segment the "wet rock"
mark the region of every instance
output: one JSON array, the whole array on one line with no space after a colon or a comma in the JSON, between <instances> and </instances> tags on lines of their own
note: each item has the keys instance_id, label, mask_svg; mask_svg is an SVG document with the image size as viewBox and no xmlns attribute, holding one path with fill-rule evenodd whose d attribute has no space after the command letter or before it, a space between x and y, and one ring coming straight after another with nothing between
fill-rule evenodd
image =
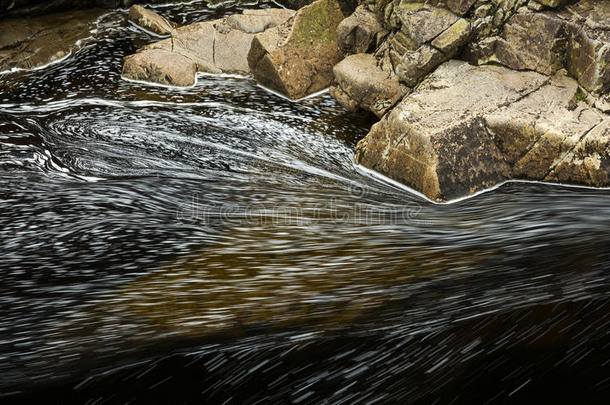
<instances>
[{"instance_id":1,"label":"wet rock","mask_svg":"<svg viewBox=\"0 0 610 405\"><path fill-rule=\"evenodd\" d=\"M192 60L177 53L161 49L150 49L126 57L124 62L123 71L123 77L133 80L147 81L165 85L176 86L191 86L195 83L196 65Z\"/></svg>"},{"instance_id":2,"label":"wet rock","mask_svg":"<svg viewBox=\"0 0 610 405\"><path fill-rule=\"evenodd\" d=\"M96 20L103 14L103 10L85 10L31 18L21 18L7 19L0 21L0 72L15 68L30 69L40 67L60 59L80 49L84 40L92 36L92 32L96 27Z\"/></svg>"},{"instance_id":3,"label":"wet rock","mask_svg":"<svg viewBox=\"0 0 610 405\"><path fill-rule=\"evenodd\" d=\"M246 10L241 14L234 15L219 20L197 23L173 29L170 38L150 44L142 48L138 53L144 53L150 50L162 50L169 54L175 54L180 57L173 59L181 61L185 58L195 65L196 72L249 74L247 58L255 34L283 23L295 14L292 10L280 9L263 9L261 10ZM149 70L143 69L136 70L132 68L124 70L124 77L131 79L136 79L130 76L131 72L138 72L138 80L167 84L162 76L150 74L148 78L143 74ZM183 61L171 77L180 77L188 71L184 69L185 65ZM148 58L132 58L130 64L141 62L148 66L149 62ZM195 71L191 81L181 80L175 83L192 83L195 79ZM166 69L172 69L169 64Z\"/></svg>"},{"instance_id":4,"label":"wet rock","mask_svg":"<svg viewBox=\"0 0 610 405\"><path fill-rule=\"evenodd\" d=\"M410 90L399 83L396 77L378 67L376 59L373 55L365 54L350 55L334 67L335 84L330 89L331 95L345 107L353 111L359 108L368 110L381 117L390 109Z\"/></svg>"},{"instance_id":5,"label":"wet rock","mask_svg":"<svg viewBox=\"0 0 610 405\"><path fill-rule=\"evenodd\" d=\"M67 12L81 9L102 8L108 9L121 8L128 8L134 4L138 3L155 4L172 3L172 0L0 0L0 16L7 15L13 17L18 17L40 15L61 12Z\"/></svg>"},{"instance_id":6,"label":"wet rock","mask_svg":"<svg viewBox=\"0 0 610 405\"><path fill-rule=\"evenodd\" d=\"M476 67L460 61L449 61L442 65L419 85L416 90L404 99L378 123L373 126L369 134L357 145L356 162L398 181L418 191L435 200L449 200L468 195L511 177L511 168L485 127L484 116L502 106L518 100L543 85L547 79L543 75L533 72L517 72L498 66Z\"/></svg>"},{"instance_id":7,"label":"wet rock","mask_svg":"<svg viewBox=\"0 0 610 405\"><path fill-rule=\"evenodd\" d=\"M363 6L359 6L351 16L343 20L339 25L337 29L338 41L342 52L346 55L364 53L374 50L380 42L387 32L383 27L380 19L376 14L371 12Z\"/></svg>"},{"instance_id":8,"label":"wet rock","mask_svg":"<svg viewBox=\"0 0 610 405\"><path fill-rule=\"evenodd\" d=\"M337 38L337 27L344 18L336 0L318 0L299 10L292 19L281 25L255 35L248 57L248 64L256 80L263 85L294 99L300 98L316 92L329 86L333 79L332 67L341 59Z\"/></svg>"},{"instance_id":9,"label":"wet rock","mask_svg":"<svg viewBox=\"0 0 610 405\"><path fill-rule=\"evenodd\" d=\"M176 24L169 21L160 15L152 11L138 5L134 5L129 10L129 20L141 27L156 34L163 35L169 35L171 31L175 28Z\"/></svg>"}]
</instances>

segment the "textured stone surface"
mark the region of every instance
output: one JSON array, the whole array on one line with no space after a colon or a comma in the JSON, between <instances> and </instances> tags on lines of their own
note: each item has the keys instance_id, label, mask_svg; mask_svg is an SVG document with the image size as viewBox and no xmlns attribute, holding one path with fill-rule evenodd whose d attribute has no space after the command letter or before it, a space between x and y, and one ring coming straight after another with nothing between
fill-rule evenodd
<instances>
[{"instance_id":1,"label":"textured stone surface","mask_svg":"<svg viewBox=\"0 0 610 405\"><path fill-rule=\"evenodd\" d=\"M516 72L497 66L474 67L464 62L450 61L441 66L421 83L418 88L386 115L357 146L356 162L403 183L435 200L448 200L468 195L511 177L511 169L501 152L488 134L483 123L483 116L505 104L513 102L540 87L546 80L542 75L532 72Z\"/></svg>"},{"instance_id":2,"label":"textured stone surface","mask_svg":"<svg viewBox=\"0 0 610 405\"><path fill-rule=\"evenodd\" d=\"M513 166L513 178L533 180L543 180L548 174L576 144L581 138L602 120L600 114L577 100L578 84L575 80L559 73L547 85L520 101L502 108L495 113L485 117L487 125L500 149L506 156L507 161Z\"/></svg>"},{"instance_id":3,"label":"textured stone surface","mask_svg":"<svg viewBox=\"0 0 610 405\"><path fill-rule=\"evenodd\" d=\"M365 53L377 46L381 39L387 32L383 27L379 17L363 6L359 6L352 15L346 18L338 25L337 32L340 49L345 55Z\"/></svg>"},{"instance_id":4,"label":"textured stone surface","mask_svg":"<svg viewBox=\"0 0 610 405\"><path fill-rule=\"evenodd\" d=\"M534 70L550 76L565 66L565 57L568 45L568 36L565 25L561 20L553 16L539 13L529 13L514 15L504 27L495 49L495 60L510 68L520 70Z\"/></svg>"},{"instance_id":5,"label":"textured stone surface","mask_svg":"<svg viewBox=\"0 0 610 405\"><path fill-rule=\"evenodd\" d=\"M550 77L531 71L516 71L498 66L477 67L458 61L448 61L422 82L377 124L357 146L356 162L401 182L435 200L449 200L468 195L508 179L542 180L596 186L608 186L608 172L610 158L608 122L610 118L582 101L578 83L563 70Z\"/></svg>"},{"instance_id":6,"label":"textured stone surface","mask_svg":"<svg viewBox=\"0 0 610 405\"><path fill-rule=\"evenodd\" d=\"M376 66L376 58L369 54L358 54L349 56L334 67L335 84L331 89L331 95L347 108L353 110L357 108L362 108L368 110L381 117L391 108L410 90L399 83L397 78Z\"/></svg>"},{"instance_id":7,"label":"textured stone surface","mask_svg":"<svg viewBox=\"0 0 610 405\"><path fill-rule=\"evenodd\" d=\"M147 30L160 35L169 35L171 31L175 28L176 24L166 19L160 15L152 11L138 5L133 5L129 10L129 20L141 27Z\"/></svg>"},{"instance_id":8,"label":"textured stone surface","mask_svg":"<svg viewBox=\"0 0 610 405\"><path fill-rule=\"evenodd\" d=\"M563 159L558 163L550 174L544 179L547 181L601 187L610 185L610 118L606 117L603 121L596 126L580 140L573 150L567 153Z\"/></svg>"},{"instance_id":9,"label":"textured stone surface","mask_svg":"<svg viewBox=\"0 0 610 405\"><path fill-rule=\"evenodd\" d=\"M400 81L411 87L415 86L422 78L433 70L439 65L456 55L464 44L468 43L471 33L471 27L469 22L446 9L433 6L427 3L413 2L406 0L402 0L393 2L386 13L386 23L393 28L385 45L379 48L376 53L377 57L382 60L382 67L390 66L396 74ZM439 1L432 3L440 5Z\"/></svg>"},{"instance_id":10,"label":"textured stone surface","mask_svg":"<svg viewBox=\"0 0 610 405\"><path fill-rule=\"evenodd\" d=\"M319 91L329 86L333 79L332 67L341 60L337 37L337 27L343 19L343 15L336 0L319 0L299 10L293 18L281 25L255 35L248 58L249 66L257 81L263 85L281 93L290 98L297 99Z\"/></svg>"},{"instance_id":11,"label":"textured stone surface","mask_svg":"<svg viewBox=\"0 0 610 405\"><path fill-rule=\"evenodd\" d=\"M610 89L610 2L604 1L583 0L575 4L567 6L565 10L560 11L558 15L566 21L570 35L570 41L567 65L569 71L586 90L599 93L606 92Z\"/></svg>"}]
</instances>

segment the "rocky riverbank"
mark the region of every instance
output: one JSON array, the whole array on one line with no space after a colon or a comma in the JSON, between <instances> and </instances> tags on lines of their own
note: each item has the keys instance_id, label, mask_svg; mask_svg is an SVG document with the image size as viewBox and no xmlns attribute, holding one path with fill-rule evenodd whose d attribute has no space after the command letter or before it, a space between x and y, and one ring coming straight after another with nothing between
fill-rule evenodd
<instances>
[{"instance_id":1,"label":"rocky riverbank","mask_svg":"<svg viewBox=\"0 0 610 405\"><path fill-rule=\"evenodd\" d=\"M330 87L330 94L348 110L373 112L380 120L356 147L356 163L404 184L438 202L468 196L508 180L517 179L602 187L610 186L610 2L593 0L568 1L556 0L435 0L423 2L412 0L366 0L357 7L348 0L296 1L298 10L271 8L245 11L221 19L182 26L142 7L133 5L128 16L131 22L164 39L148 44L124 59L123 78L173 86L193 86L197 73L252 75L259 84L294 100ZM77 49L101 11L81 11L76 24L64 14L28 21L5 19L0 25L0 70L37 67L58 59ZM126 6L128 2L115 2L95 6Z\"/></svg>"}]
</instances>

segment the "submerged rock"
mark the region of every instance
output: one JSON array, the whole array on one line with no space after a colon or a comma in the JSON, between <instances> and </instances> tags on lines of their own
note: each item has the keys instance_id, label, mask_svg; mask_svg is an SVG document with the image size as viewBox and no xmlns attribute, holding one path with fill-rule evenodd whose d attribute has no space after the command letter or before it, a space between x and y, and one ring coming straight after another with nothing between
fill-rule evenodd
<instances>
[{"instance_id":1,"label":"submerged rock","mask_svg":"<svg viewBox=\"0 0 610 405\"><path fill-rule=\"evenodd\" d=\"M147 30L160 35L169 35L176 26L176 24L166 19L160 15L139 5L134 5L129 10L129 20Z\"/></svg>"},{"instance_id":2,"label":"submerged rock","mask_svg":"<svg viewBox=\"0 0 610 405\"><path fill-rule=\"evenodd\" d=\"M277 9L262 9L260 10L246 10L241 14L217 20L197 23L177 28L171 31L171 38L156 42L143 47L136 55L143 53L141 57L130 56L125 59L123 74L125 78L179 86L186 86L194 84L196 72L249 74L247 57L255 34L276 26L284 22L294 14L293 10ZM172 71L172 64L159 61L158 57L162 53L151 53L150 50L164 50L163 54L175 61L179 61ZM187 75L192 70L186 68L187 61L195 67L191 77L187 80L183 75ZM157 70L150 70L150 66L158 66ZM169 76L157 74L162 71ZM137 67L140 62L142 66Z\"/></svg>"},{"instance_id":3,"label":"submerged rock","mask_svg":"<svg viewBox=\"0 0 610 405\"><path fill-rule=\"evenodd\" d=\"M92 30L96 29L96 21L103 14L103 10L95 10L77 11L30 18L23 18L7 19L0 21L0 72L15 68L30 69L37 68L58 60L81 48L84 40L93 35Z\"/></svg>"},{"instance_id":4,"label":"submerged rock","mask_svg":"<svg viewBox=\"0 0 610 405\"><path fill-rule=\"evenodd\" d=\"M301 9L290 20L283 24L259 34L255 35L248 57L248 63L252 73L258 82L293 99L297 99L319 91L329 86L333 80L332 68L341 58L337 38L337 27L343 19L343 15L336 0L319 0Z\"/></svg>"}]
</instances>

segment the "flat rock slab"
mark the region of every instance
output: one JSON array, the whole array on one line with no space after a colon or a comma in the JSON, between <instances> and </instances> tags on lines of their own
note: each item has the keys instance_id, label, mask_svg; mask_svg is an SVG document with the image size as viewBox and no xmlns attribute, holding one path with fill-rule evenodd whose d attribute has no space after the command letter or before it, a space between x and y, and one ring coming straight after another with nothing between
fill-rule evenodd
<instances>
[{"instance_id":1,"label":"flat rock slab","mask_svg":"<svg viewBox=\"0 0 610 405\"><path fill-rule=\"evenodd\" d=\"M148 45L139 50L137 54L144 54L139 57L125 57L123 72L124 78L177 86L186 86L194 84L196 72L248 74L249 70L247 58L255 34L283 23L294 15L294 11L283 9L263 9L259 10L246 10L241 14L233 15L222 19L197 23L173 29L170 33L171 37ZM162 62L159 58L158 50L162 50L167 57L178 62L172 70L173 64ZM186 68L187 63L193 68ZM163 71L165 75L158 73Z\"/></svg>"},{"instance_id":2,"label":"flat rock slab","mask_svg":"<svg viewBox=\"0 0 610 405\"><path fill-rule=\"evenodd\" d=\"M596 130L609 118L577 99L578 83L561 72L551 78L535 72L520 72L497 66L472 66L464 62L451 60L442 65L381 120L357 146L356 162L398 181L438 201L446 201L466 196L513 178L535 180L558 181L575 184L607 185L608 151L607 130Z\"/></svg>"},{"instance_id":3,"label":"flat rock slab","mask_svg":"<svg viewBox=\"0 0 610 405\"><path fill-rule=\"evenodd\" d=\"M81 48L82 41L92 36L92 32L96 27L96 21L105 11L101 10L84 10L50 15L32 18L23 18L7 19L0 21L0 71L6 71L14 68L29 69L40 67L60 59Z\"/></svg>"},{"instance_id":4,"label":"flat rock slab","mask_svg":"<svg viewBox=\"0 0 610 405\"><path fill-rule=\"evenodd\" d=\"M336 0L318 0L298 10L294 17L285 23L255 36L248 57L248 63L256 80L263 85L281 93L292 99L297 99L319 91L329 86L333 79L332 67L342 59L337 38L337 27L344 17Z\"/></svg>"}]
</instances>

